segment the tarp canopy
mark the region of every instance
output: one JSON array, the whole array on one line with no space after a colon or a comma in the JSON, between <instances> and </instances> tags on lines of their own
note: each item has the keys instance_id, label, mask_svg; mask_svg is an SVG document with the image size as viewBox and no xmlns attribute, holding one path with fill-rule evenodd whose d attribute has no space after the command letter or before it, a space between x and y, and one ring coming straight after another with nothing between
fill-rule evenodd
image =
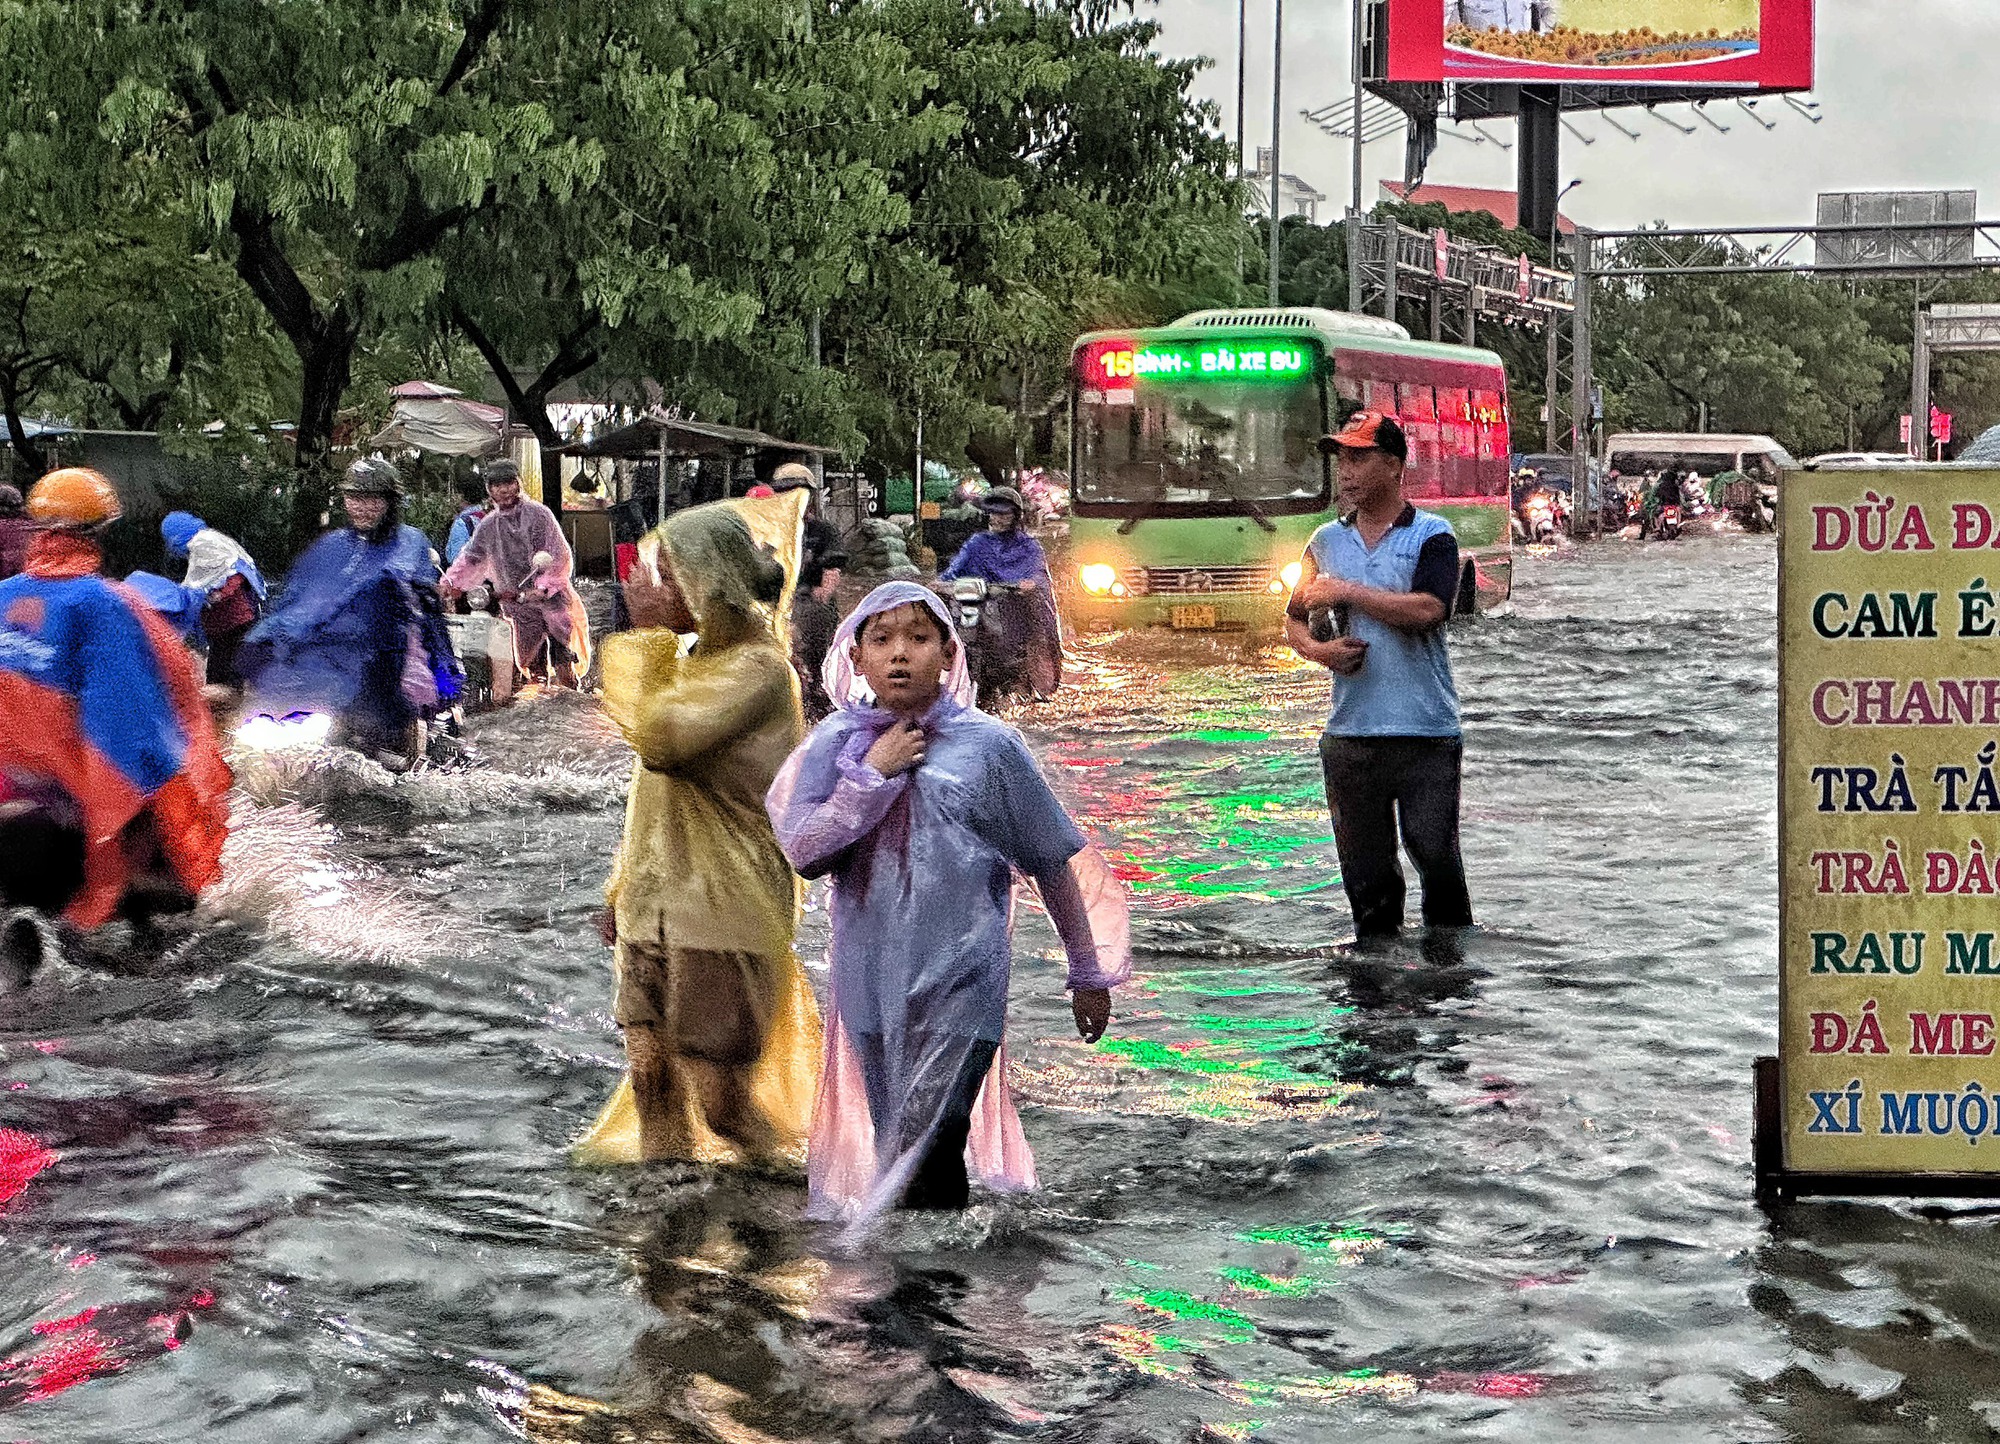
<instances>
[{"instance_id":1,"label":"tarp canopy","mask_svg":"<svg viewBox=\"0 0 2000 1444\"><path fill-rule=\"evenodd\" d=\"M760 431L719 424L672 418L654 411L636 421L605 434L562 448L565 455L635 459L657 458L663 453L670 458L715 457L770 451L834 455L838 448L783 439Z\"/></svg>"},{"instance_id":2,"label":"tarp canopy","mask_svg":"<svg viewBox=\"0 0 2000 1444\"><path fill-rule=\"evenodd\" d=\"M454 389L434 382L418 381L399 384L389 392L395 398L390 421L367 442L369 448L381 450L409 448L451 456L489 456L501 452L510 433L506 409L467 399ZM510 429L527 434L522 428Z\"/></svg>"}]
</instances>

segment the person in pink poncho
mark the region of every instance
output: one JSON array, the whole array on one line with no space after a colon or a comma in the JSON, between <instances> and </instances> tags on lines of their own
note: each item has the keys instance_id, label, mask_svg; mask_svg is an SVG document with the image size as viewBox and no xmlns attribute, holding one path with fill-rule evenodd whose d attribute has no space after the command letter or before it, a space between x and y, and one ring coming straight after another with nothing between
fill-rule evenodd
<instances>
[{"instance_id":1,"label":"person in pink poncho","mask_svg":"<svg viewBox=\"0 0 2000 1444\"><path fill-rule=\"evenodd\" d=\"M862 1222L889 1207L952 1209L967 1206L971 1174L996 1191L1023 1191L1037 1186L1034 1164L1008 1091L1004 1039L1016 873L1033 878L1065 948L1076 1027L1085 1041L1096 1041L1109 1021L1109 988L1129 977L1129 927L1122 891L1052 793L1018 733L974 708L966 661L941 601L922 585L892 581L871 593L837 631L826 664L827 692L837 708L787 760L766 801L779 843L801 875L833 877L830 1011L825 1060L808 1149L811 1215Z\"/></svg>"},{"instance_id":2,"label":"person in pink poncho","mask_svg":"<svg viewBox=\"0 0 2000 1444\"><path fill-rule=\"evenodd\" d=\"M591 658L587 616L571 582L573 557L552 510L523 497L518 468L510 461L495 461L480 470L493 508L478 524L469 541L444 573L442 587L447 596L463 593L483 581L490 581L514 630L516 659L523 670L540 681L545 675L544 652L557 684L573 688ZM538 568L536 556L545 555L550 559Z\"/></svg>"}]
</instances>

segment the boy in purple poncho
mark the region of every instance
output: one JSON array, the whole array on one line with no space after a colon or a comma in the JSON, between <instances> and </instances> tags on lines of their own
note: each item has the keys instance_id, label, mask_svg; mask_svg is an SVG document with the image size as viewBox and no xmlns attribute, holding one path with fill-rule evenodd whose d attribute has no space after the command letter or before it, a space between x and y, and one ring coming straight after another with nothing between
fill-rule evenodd
<instances>
[{"instance_id":1,"label":"boy in purple poncho","mask_svg":"<svg viewBox=\"0 0 2000 1444\"><path fill-rule=\"evenodd\" d=\"M833 877L830 1029L808 1154L812 1214L863 1221L887 1207L962 1209L969 1200L968 1164L988 1187L1018 1192L1036 1186L1034 1165L1008 1092L1003 1048L1015 873L1033 878L1066 950L1075 1024L1085 1041L1096 1041L1109 1021L1109 988L1129 976L1128 928L1122 892L1051 792L1017 732L973 708L966 663L942 603L924 586L894 581L876 589L842 625L826 660L827 690L837 709L786 762L766 801L780 845L801 875Z\"/></svg>"}]
</instances>

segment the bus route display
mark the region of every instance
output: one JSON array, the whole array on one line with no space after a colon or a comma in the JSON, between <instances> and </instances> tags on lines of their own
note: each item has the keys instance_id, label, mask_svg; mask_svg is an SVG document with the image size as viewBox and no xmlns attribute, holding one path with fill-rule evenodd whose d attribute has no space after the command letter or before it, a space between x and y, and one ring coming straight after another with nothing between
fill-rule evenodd
<instances>
[{"instance_id":1,"label":"bus route display","mask_svg":"<svg viewBox=\"0 0 2000 1444\"><path fill-rule=\"evenodd\" d=\"M1095 343L1079 351L1077 361L1080 383L1097 388L1129 386L1134 379L1165 381L1216 381L1295 380L1315 375L1316 348L1290 338L1254 338L1210 341L1112 341Z\"/></svg>"},{"instance_id":2,"label":"bus route display","mask_svg":"<svg viewBox=\"0 0 2000 1444\"><path fill-rule=\"evenodd\" d=\"M2000 1185L1938 1189L1939 1175L2000 1174L2000 729L2000 472L1905 468L1787 474L1782 499L1780 590L1781 1049L1778 1076L1785 1171L1836 1176L1810 1192L1843 1192L1839 1176L1878 1175L1863 1192L2000 1191Z\"/></svg>"}]
</instances>

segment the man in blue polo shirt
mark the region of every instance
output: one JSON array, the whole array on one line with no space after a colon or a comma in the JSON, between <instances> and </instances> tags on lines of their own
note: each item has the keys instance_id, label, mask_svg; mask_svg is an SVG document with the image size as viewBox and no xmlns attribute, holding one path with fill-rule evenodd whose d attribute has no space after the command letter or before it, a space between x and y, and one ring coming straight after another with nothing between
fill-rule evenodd
<instances>
[{"instance_id":1,"label":"man in blue polo shirt","mask_svg":"<svg viewBox=\"0 0 2000 1444\"><path fill-rule=\"evenodd\" d=\"M1459 707L1445 646L1445 627L1460 578L1457 541L1447 520L1409 505L1401 493L1408 441L1395 418L1365 409L1321 445L1337 450L1339 499L1348 514L1317 529L1306 545L1301 578L1288 607L1285 636L1296 652L1334 673L1332 710L1319 746L1340 866L1359 941L1392 937L1402 926L1406 885L1397 855L1398 831L1422 882L1422 919L1430 927L1460 927L1473 922L1458 840L1462 745ZM1314 613L1330 612L1333 627L1314 626Z\"/></svg>"}]
</instances>

